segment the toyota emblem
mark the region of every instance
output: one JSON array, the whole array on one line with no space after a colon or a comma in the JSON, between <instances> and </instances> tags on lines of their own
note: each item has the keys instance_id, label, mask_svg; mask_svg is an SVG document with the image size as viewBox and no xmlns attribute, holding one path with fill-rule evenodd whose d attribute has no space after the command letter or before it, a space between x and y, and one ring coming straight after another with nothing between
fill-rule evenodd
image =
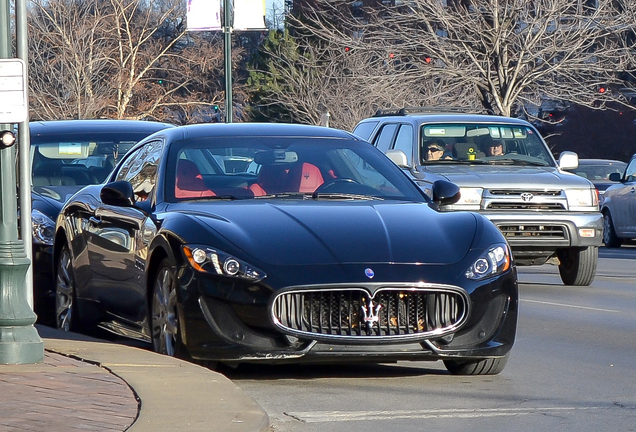
<instances>
[{"instance_id":1,"label":"toyota emblem","mask_svg":"<svg viewBox=\"0 0 636 432\"><path fill-rule=\"evenodd\" d=\"M527 202L531 201L532 200L534 196L533 194L528 192L525 192L521 194L521 197L522 201Z\"/></svg>"}]
</instances>

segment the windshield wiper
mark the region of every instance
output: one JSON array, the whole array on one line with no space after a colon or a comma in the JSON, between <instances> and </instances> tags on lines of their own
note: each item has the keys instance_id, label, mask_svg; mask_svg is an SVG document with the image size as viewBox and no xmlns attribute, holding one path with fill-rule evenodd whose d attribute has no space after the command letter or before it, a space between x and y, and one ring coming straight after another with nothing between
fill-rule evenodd
<instances>
[{"instance_id":1,"label":"windshield wiper","mask_svg":"<svg viewBox=\"0 0 636 432\"><path fill-rule=\"evenodd\" d=\"M493 158L484 162L491 164L500 164L498 163L509 165L520 165L541 166L550 166L546 162L540 161L532 161L524 159L510 158Z\"/></svg>"},{"instance_id":2,"label":"windshield wiper","mask_svg":"<svg viewBox=\"0 0 636 432\"><path fill-rule=\"evenodd\" d=\"M261 199L282 198L305 198L306 193L294 192L286 192L288 193L268 194L259 196L255 196L252 198L257 199Z\"/></svg>"},{"instance_id":3,"label":"windshield wiper","mask_svg":"<svg viewBox=\"0 0 636 432\"><path fill-rule=\"evenodd\" d=\"M368 195L355 194L339 193L315 193L311 195L311 198L316 199L333 199L356 200L382 200L384 199L379 197Z\"/></svg>"}]
</instances>

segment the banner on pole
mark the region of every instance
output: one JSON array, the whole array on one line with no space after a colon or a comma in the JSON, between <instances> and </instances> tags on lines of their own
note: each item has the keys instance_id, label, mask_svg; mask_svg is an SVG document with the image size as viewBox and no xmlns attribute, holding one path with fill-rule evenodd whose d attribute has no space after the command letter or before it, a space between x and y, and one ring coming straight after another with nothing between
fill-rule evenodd
<instances>
[{"instance_id":1,"label":"banner on pole","mask_svg":"<svg viewBox=\"0 0 636 432\"><path fill-rule=\"evenodd\" d=\"M265 30L266 28L264 19L265 17L265 0L234 0L234 17L233 28L236 30Z\"/></svg>"},{"instance_id":2,"label":"banner on pole","mask_svg":"<svg viewBox=\"0 0 636 432\"><path fill-rule=\"evenodd\" d=\"M221 30L221 0L188 0L187 11L187 27L188 31L204 31Z\"/></svg>"}]
</instances>

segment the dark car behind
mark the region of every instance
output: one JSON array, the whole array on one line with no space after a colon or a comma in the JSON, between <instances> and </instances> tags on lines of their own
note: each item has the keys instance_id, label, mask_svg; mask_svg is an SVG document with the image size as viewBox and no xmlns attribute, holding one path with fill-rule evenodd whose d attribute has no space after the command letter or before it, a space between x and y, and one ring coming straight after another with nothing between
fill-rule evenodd
<instances>
[{"instance_id":1,"label":"dark car behind","mask_svg":"<svg viewBox=\"0 0 636 432\"><path fill-rule=\"evenodd\" d=\"M73 194L86 185L101 183L112 170L117 161L137 142L154 132L174 126L166 123L144 121L99 119L101 120L75 120L41 121L30 123L31 147L30 157L32 170L32 209L34 309L40 323L51 324L54 316L55 284L53 277L52 254L54 222L62 206Z\"/></svg>"},{"instance_id":2,"label":"dark car behind","mask_svg":"<svg viewBox=\"0 0 636 432\"><path fill-rule=\"evenodd\" d=\"M611 173L615 173L622 174L624 171L627 164L623 161L603 159L579 159L579 166L575 169L571 169L567 170L590 180L596 187L600 195L604 194L608 187L618 183L609 179Z\"/></svg>"}]
</instances>

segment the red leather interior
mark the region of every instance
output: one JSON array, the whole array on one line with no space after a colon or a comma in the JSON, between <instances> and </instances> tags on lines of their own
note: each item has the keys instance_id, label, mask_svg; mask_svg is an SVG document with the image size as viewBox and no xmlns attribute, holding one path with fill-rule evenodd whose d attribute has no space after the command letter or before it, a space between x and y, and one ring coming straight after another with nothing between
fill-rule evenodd
<instances>
[{"instance_id":1,"label":"red leather interior","mask_svg":"<svg viewBox=\"0 0 636 432\"><path fill-rule=\"evenodd\" d=\"M175 194L176 198L193 198L215 196L215 193L206 186L202 176L196 164L188 160L181 159L178 163L177 168L177 172L175 188Z\"/></svg>"}]
</instances>

